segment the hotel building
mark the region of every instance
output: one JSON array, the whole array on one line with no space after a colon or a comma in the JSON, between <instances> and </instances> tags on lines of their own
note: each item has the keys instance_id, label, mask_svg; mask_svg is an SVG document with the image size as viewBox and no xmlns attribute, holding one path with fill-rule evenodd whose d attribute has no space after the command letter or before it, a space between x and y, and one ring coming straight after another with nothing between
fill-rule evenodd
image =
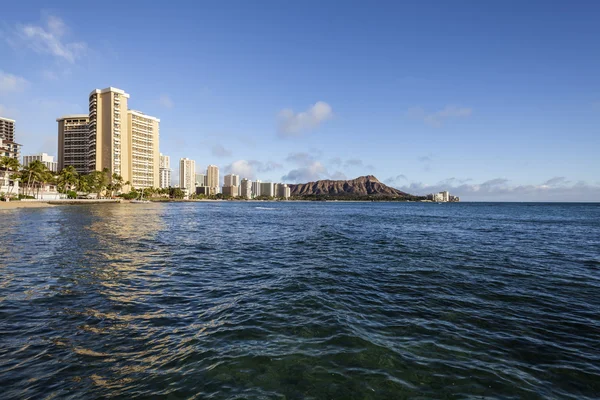
<instances>
[{"instance_id":1,"label":"hotel building","mask_svg":"<svg viewBox=\"0 0 600 400\"><path fill-rule=\"evenodd\" d=\"M167 188L171 186L171 176L170 161L170 157L159 153L159 188Z\"/></svg>"},{"instance_id":2,"label":"hotel building","mask_svg":"<svg viewBox=\"0 0 600 400\"><path fill-rule=\"evenodd\" d=\"M274 186L274 184L270 182L263 182L261 183L260 184L260 195L263 196L271 197L275 197Z\"/></svg>"},{"instance_id":3,"label":"hotel building","mask_svg":"<svg viewBox=\"0 0 600 400\"><path fill-rule=\"evenodd\" d=\"M252 197L255 198L260 196L261 194L261 184L262 184L261 180L257 180L251 183L251 185Z\"/></svg>"},{"instance_id":4,"label":"hotel building","mask_svg":"<svg viewBox=\"0 0 600 400\"><path fill-rule=\"evenodd\" d=\"M195 161L187 158L180 159L179 180L179 187L182 189L187 189L189 194L192 194L196 192L195 186Z\"/></svg>"},{"instance_id":5,"label":"hotel building","mask_svg":"<svg viewBox=\"0 0 600 400\"><path fill-rule=\"evenodd\" d=\"M22 164L24 167L29 165L32 161L39 161L46 166L49 170L53 172L57 172L57 165L58 163L54 161L54 156L50 156L45 153L41 153L37 155L31 155L23 156L23 160Z\"/></svg>"},{"instance_id":6,"label":"hotel building","mask_svg":"<svg viewBox=\"0 0 600 400\"><path fill-rule=\"evenodd\" d=\"M247 199L251 199L252 197L252 181L248 179L244 178L241 182L240 193L240 197Z\"/></svg>"},{"instance_id":7,"label":"hotel building","mask_svg":"<svg viewBox=\"0 0 600 400\"><path fill-rule=\"evenodd\" d=\"M0 157L6 156L12 158L19 159L20 155L20 151L21 145L15 142L15 120L10 119L6 118L0 117Z\"/></svg>"},{"instance_id":8,"label":"hotel building","mask_svg":"<svg viewBox=\"0 0 600 400\"><path fill-rule=\"evenodd\" d=\"M58 125L58 158L57 169L59 172L67 166L72 165L78 173L83 174L88 173L88 158L89 144L88 146L89 133L88 124L89 120L89 116L85 114L76 114L72 115L67 115L57 119Z\"/></svg>"},{"instance_id":9,"label":"hotel building","mask_svg":"<svg viewBox=\"0 0 600 400\"><path fill-rule=\"evenodd\" d=\"M217 194L219 191L219 170L217 166L213 165L209 165L207 168L206 186L209 186L210 194L213 195Z\"/></svg>"},{"instance_id":10,"label":"hotel building","mask_svg":"<svg viewBox=\"0 0 600 400\"><path fill-rule=\"evenodd\" d=\"M128 110L127 115L127 131L129 134L129 143L131 147L129 153L132 161L125 168L130 168L129 173L129 179L133 187L138 188L159 187L160 184L159 179L159 126L160 120L154 117L149 116L134 110Z\"/></svg>"}]
</instances>

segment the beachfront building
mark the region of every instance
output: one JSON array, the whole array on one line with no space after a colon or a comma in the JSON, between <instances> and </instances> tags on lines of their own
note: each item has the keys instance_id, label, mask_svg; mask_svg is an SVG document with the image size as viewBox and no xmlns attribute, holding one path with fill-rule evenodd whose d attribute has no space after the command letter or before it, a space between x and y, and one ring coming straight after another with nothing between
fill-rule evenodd
<instances>
[{"instance_id":1,"label":"beachfront building","mask_svg":"<svg viewBox=\"0 0 600 400\"><path fill-rule=\"evenodd\" d=\"M252 181L248 179L245 178L241 180L240 189L240 194L239 192L240 197L247 199L251 199L252 197Z\"/></svg>"},{"instance_id":2,"label":"beachfront building","mask_svg":"<svg viewBox=\"0 0 600 400\"><path fill-rule=\"evenodd\" d=\"M275 197L274 186L274 184L270 182L262 182L260 185L260 196L273 197Z\"/></svg>"},{"instance_id":3,"label":"beachfront building","mask_svg":"<svg viewBox=\"0 0 600 400\"><path fill-rule=\"evenodd\" d=\"M261 185L262 181L260 180L256 180L251 183L251 186L252 198L255 198L261 195Z\"/></svg>"},{"instance_id":4,"label":"beachfront building","mask_svg":"<svg viewBox=\"0 0 600 400\"><path fill-rule=\"evenodd\" d=\"M187 158L180 159L179 182L179 187L182 189L187 189L190 194L196 193L195 176L195 161Z\"/></svg>"},{"instance_id":5,"label":"beachfront building","mask_svg":"<svg viewBox=\"0 0 600 400\"><path fill-rule=\"evenodd\" d=\"M88 171L102 171L105 167L111 175L115 173L121 175L125 181L132 181L131 170L128 164L131 159L131 149L130 136L128 130L127 115L129 94L120 89L111 87L104 89L94 89L89 96L89 124L88 147Z\"/></svg>"},{"instance_id":6,"label":"beachfront building","mask_svg":"<svg viewBox=\"0 0 600 400\"><path fill-rule=\"evenodd\" d=\"M0 139L7 142L14 142L15 138L15 120L10 119L2 117L0 117Z\"/></svg>"},{"instance_id":7,"label":"beachfront building","mask_svg":"<svg viewBox=\"0 0 600 400\"><path fill-rule=\"evenodd\" d=\"M16 121L8 118L0 117L0 158L5 156L19 160L20 154L21 145L15 142L15 125Z\"/></svg>"},{"instance_id":8,"label":"beachfront building","mask_svg":"<svg viewBox=\"0 0 600 400\"><path fill-rule=\"evenodd\" d=\"M458 202L460 201L459 197L450 195L448 191L441 191L443 192L428 194L426 199L436 202Z\"/></svg>"},{"instance_id":9,"label":"beachfront building","mask_svg":"<svg viewBox=\"0 0 600 400\"><path fill-rule=\"evenodd\" d=\"M228 197L237 197L238 195L238 187L236 186L223 186L222 191L223 196Z\"/></svg>"},{"instance_id":10,"label":"beachfront building","mask_svg":"<svg viewBox=\"0 0 600 400\"><path fill-rule=\"evenodd\" d=\"M275 197L282 198L287 200L290 197L291 191L287 184L276 183L274 189L275 193Z\"/></svg>"},{"instance_id":11,"label":"beachfront building","mask_svg":"<svg viewBox=\"0 0 600 400\"><path fill-rule=\"evenodd\" d=\"M206 174L195 174L195 179L196 187L200 187L207 186L206 183Z\"/></svg>"},{"instance_id":12,"label":"beachfront building","mask_svg":"<svg viewBox=\"0 0 600 400\"><path fill-rule=\"evenodd\" d=\"M210 195L216 195L219 191L219 184L220 186L219 177L219 170L217 166L213 165L209 165L207 168L206 186L210 187Z\"/></svg>"},{"instance_id":13,"label":"beachfront building","mask_svg":"<svg viewBox=\"0 0 600 400\"><path fill-rule=\"evenodd\" d=\"M35 155L24 155L22 165L24 167L28 166L31 162L35 161L39 161L46 166L49 170L53 172L57 172L57 165L58 163L54 161L54 156L50 156L46 153L42 153Z\"/></svg>"},{"instance_id":14,"label":"beachfront building","mask_svg":"<svg viewBox=\"0 0 600 400\"><path fill-rule=\"evenodd\" d=\"M15 142L15 120L2 117L0 117L0 158L8 157L19 161L21 145ZM19 181L16 177L16 172L4 166L0 166L0 194L17 195L19 190Z\"/></svg>"},{"instance_id":15,"label":"beachfront building","mask_svg":"<svg viewBox=\"0 0 600 400\"><path fill-rule=\"evenodd\" d=\"M171 176L170 161L170 157L166 155L159 153L159 188L167 188L171 186Z\"/></svg>"},{"instance_id":16,"label":"beachfront building","mask_svg":"<svg viewBox=\"0 0 600 400\"><path fill-rule=\"evenodd\" d=\"M71 114L56 119L58 126L58 141L57 172L68 166L73 166L78 173L83 174L88 173L89 131L88 127L89 117L87 114Z\"/></svg>"},{"instance_id":17,"label":"beachfront building","mask_svg":"<svg viewBox=\"0 0 600 400\"><path fill-rule=\"evenodd\" d=\"M159 144L159 119L134 110L127 110L127 131L129 135L130 153L131 160L128 164L131 185L137 189L142 188L159 187L159 165L160 161Z\"/></svg>"}]
</instances>

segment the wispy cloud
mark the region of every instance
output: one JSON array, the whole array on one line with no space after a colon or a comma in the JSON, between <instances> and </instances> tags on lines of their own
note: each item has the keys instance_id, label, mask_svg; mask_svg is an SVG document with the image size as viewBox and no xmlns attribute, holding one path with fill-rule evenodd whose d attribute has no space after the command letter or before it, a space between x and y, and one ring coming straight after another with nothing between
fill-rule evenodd
<instances>
[{"instance_id":1,"label":"wispy cloud","mask_svg":"<svg viewBox=\"0 0 600 400\"><path fill-rule=\"evenodd\" d=\"M460 196L462 200L473 201L600 201L600 184L592 184L582 181L571 182L564 177L553 177L539 184L515 184L505 178L496 178L478 183L470 183L471 179L463 179L449 178L434 184L428 184L421 182L410 182L394 177L385 181L391 185L403 191L413 194L422 195L447 190L452 194Z\"/></svg>"},{"instance_id":2,"label":"wispy cloud","mask_svg":"<svg viewBox=\"0 0 600 400\"><path fill-rule=\"evenodd\" d=\"M407 114L410 118L420 119L428 125L436 128L441 127L446 120L453 118L463 118L471 116L473 111L472 108L456 106L457 105L448 105L440 110L433 112L428 112L420 107L415 107L408 109Z\"/></svg>"},{"instance_id":3,"label":"wispy cloud","mask_svg":"<svg viewBox=\"0 0 600 400\"><path fill-rule=\"evenodd\" d=\"M212 146L211 152L214 156L221 157L228 157L232 155L232 151L228 149L223 146L224 145L218 144L216 144Z\"/></svg>"},{"instance_id":4,"label":"wispy cloud","mask_svg":"<svg viewBox=\"0 0 600 400\"><path fill-rule=\"evenodd\" d=\"M30 24L17 24L12 35L7 35L7 41L14 47L25 47L30 49L39 54L48 54L58 59L70 63L74 63L85 54L88 48L87 44L82 41L67 41L66 39L69 29L61 18L50 15L45 19L45 23L40 25Z\"/></svg>"},{"instance_id":5,"label":"wispy cloud","mask_svg":"<svg viewBox=\"0 0 600 400\"><path fill-rule=\"evenodd\" d=\"M29 83L25 78L4 72L5 71L0 70L0 94L4 94L14 92L19 92L24 90L29 84Z\"/></svg>"},{"instance_id":6,"label":"wispy cloud","mask_svg":"<svg viewBox=\"0 0 600 400\"><path fill-rule=\"evenodd\" d=\"M162 94L159 99L159 101L160 105L164 107L164 108L171 109L173 108L175 104L174 103L170 96L166 94Z\"/></svg>"},{"instance_id":7,"label":"wispy cloud","mask_svg":"<svg viewBox=\"0 0 600 400\"><path fill-rule=\"evenodd\" d=\"M325 121L333 117L333 111L331 106L325 102L319 101L305 111L296 113L291 109L285 109L279 112L278 117L278 132L281 137L285 137L298 136L317 127Z\"/></svg>"},{"instance_id":8,"label":"wispy cloud","mask_svg":"<svg viewBox=\"0 0 600 400\"><path fill-rule=\"evenodd\" d=\"M286 182L295 183L303 183L311 181L316 181L327 175L327 171L324 165L319 161L312 161L307 165L303 167L297 168L290 171L285 175L281 179Z\"/></svg>"},{"instance_id":9,"label":"wispy cloud","mask_svg":"<svg viewBox=\"0 0 600 400\"><path fill-rule=\"evenodd\" d=\"M257 179L259 173L264 173L283 168L281 164L271 161L264 163L260 161L254 160L238 160L224 167L224 171L227 173L232 173L240 175L240 177L244 178L253 179Z\"/></svg>"},{"instance_id":10,"label":"wispy cloud","mask_svg":"<svg viewBox=\"0 0 600 400\"><path fill-rule=\"evenodd\" d=\"M346 168L357 167L362 167L363 165L363 161L359 159L348 159L344 164Z\"/></svg>"}]
</instances>

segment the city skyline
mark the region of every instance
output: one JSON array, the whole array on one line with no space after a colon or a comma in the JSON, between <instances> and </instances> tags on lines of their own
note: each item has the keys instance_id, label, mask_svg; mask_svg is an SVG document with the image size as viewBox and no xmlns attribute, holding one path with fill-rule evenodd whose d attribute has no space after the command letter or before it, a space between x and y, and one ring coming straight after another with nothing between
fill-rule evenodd
<instances>
[{"instance_id":1,"label":"city skyline","mask_svg":"<svg viewBox=\"0 0 600 400\"><path fill-rule=\"evenodd\" d=\"M600 201L600 184L595 152L600 148L600 82L596 73L599 60L595 54L584 51L586 39L600 32L594 21L599 6L586 3L580 7L544 6L570 18L536 18L541 4L525 4L516 16L507 5L462 4L452 20L441 20L424 5L386 4L377 9L363 5L324 6L315 15L307 5L287 4L262 13L247 4L238 4L242 17L230 14L224 5L195 5L161 36L148 30L146 21L160 21L163 15L148 7L140 17L127 17L132 29L123 35L89 32L75 7L65 6L48 11L42 1L27 5L11 4L4 11L0 48L7 56L0 68L0 116L17 120L17 136L25 154L47 153L58 156L55 120L68 113L85 114L88 106L80 98L92 88L114 86L133 94L130 106L161 118L161 152L177 160L187 156L201 165L218 165L223 174L232 173L252 179L299 183L321 179L341 179L373 174L385 183L417 196L447 190L466 200L549 201ZM150 48L162 44L166 55L157 61ZM470 36L482 23L488 28L486 37ZM330 22L341 10L347 16L344 24ZM91 11L103 18L109 10L91 5ZM174 165L171 182L180 174ZM577 76L568 72L577 64ZM450 12L442 3L439 12ZM420 23L417 37L414 19Z\"/></svg>"}]
</instances>

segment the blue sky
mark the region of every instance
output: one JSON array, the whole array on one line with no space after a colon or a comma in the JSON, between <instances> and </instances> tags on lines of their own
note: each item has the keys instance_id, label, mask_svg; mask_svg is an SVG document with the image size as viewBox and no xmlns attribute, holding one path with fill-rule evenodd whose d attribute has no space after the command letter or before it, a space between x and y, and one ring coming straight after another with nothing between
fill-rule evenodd
<instances>
[{"instance_id":1,"label":"blue sky","mask_svg":"<svg viewBox=\"0 0 600 400\"><path fill-rule=\"evenodd\" d=\"M68 2L20 1L4 4L0 22L0 115L17 119L17 137L25 154L44 151L56 155L56 118L67 113L86 113L88 92L113 85L130 93L129 106L161 119L160 151L171 156L175 178L180 157L196 159L198 173L210 163L251 178L293 183L327 178L340 179L372 174L384 182L416 195L446 189L466 200L495 200L600 201L600 23L600 2L429 2L273 1L171 2L160 7L152 2L113 2L92 3Z\"/></svg>"}]
</instances>

